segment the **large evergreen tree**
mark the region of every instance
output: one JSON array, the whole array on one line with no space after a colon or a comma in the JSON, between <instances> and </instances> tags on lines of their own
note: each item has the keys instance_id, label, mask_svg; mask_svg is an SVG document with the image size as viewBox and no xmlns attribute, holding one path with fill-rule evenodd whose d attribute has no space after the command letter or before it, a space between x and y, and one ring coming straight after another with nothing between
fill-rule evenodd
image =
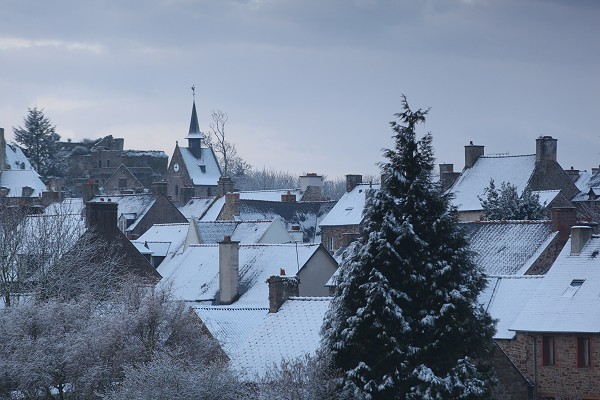
<instances>
[{"instance_id":1,"label":"large evergreen tree","mask_svg":"<svg viewBox=\"0 0 600 400\"><path fill-rule=\"evenodd\" d=\"M519 195L516 186L506 182L502 182L499 191L496 187L493 178L489 185L485 190L486 198L479 197L484 212L484 216L489 220L539 220L545 218L544 205L540 204L539 195L526 188L520 196Z\"/></svg>"},{"instance_id":2,"label":"large evergreen tree","mask_svg":"<svg viewBox=\"0 0 600 400\"><path fill-rule=\"evenodd\" d=\"M411 111L404 97L402 113L396 114L398 121L391 122L396 148L383 151L388 161L382 165L382 188L368 199L365 211L365 222L360 239L352 254L342 263L337 289L322 330L322 351L343 374L343 385L359 399L479 399L488 397L492 378L489 360L494 326L490 317L477 302L477 296L485 286L484 276L473 262L463 235L457 228L456 211L449 205L449 200L432 181L434 162L431 133L418 140L416 136L417 125L425 122L426 110Z\"/></svg>"},{"instance_id":3,"label":"large evergreen tree","mask_svg":"<svg viewBox=\"0 0 600 400\"><path fill-rule=\"evenodd\" d=\"M24 127L13 127L15 141L22 146L24 153L28 158L34 168L40 175L44 181L53 176L60 176L62 173L61 163L58 156L57 142L61 140L49 118L44 115L43 109L33 108L28 108L27 114L24 118Z\"/></svg>"}]
</instances>

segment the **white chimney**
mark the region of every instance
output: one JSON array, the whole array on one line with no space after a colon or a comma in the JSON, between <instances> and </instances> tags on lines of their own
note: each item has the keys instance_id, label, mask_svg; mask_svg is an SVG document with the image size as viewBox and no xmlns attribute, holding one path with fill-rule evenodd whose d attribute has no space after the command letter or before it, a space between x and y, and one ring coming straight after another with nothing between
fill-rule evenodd
<instances>
[{"instance_id":1,"label":"white chimney","mask_svg":"<svg viewBox=\"0 0 600 400\"><path fill-rule=\"evenodd\" d=\"M288 231L291 237L292 237L292 241L295 242L302 243L304 239L303 231L302 231L300 226L298 225L293 225L290 231Z\"/></svg>"},{"instance_id":2,"label":"white chimney","mask_svg":"<svg viewBox=\"0 0 600 400\"><path fill-rule=\"evenodd\" d=\"M305 192L309 186L314 187L319 187L319 188L323 186L323 178L322 176L315 173L307 173L306 175L300 176L300 188L302 192Z\"/></svg>"},{"instance_id":3,"label":"white chimney","mask_svg":"<svg viewBox=\"0 0 600 400\"><path fill-rule=\"evenodd\" d=\"M571 255L580 255L581 251L591 237L592 235L592 228L588 226L573 226L571 229Z\"/></svg>"},{"instance_id":4,"label":"white chimney","mask_svg":"<svg viewBox=\"0 0 600 400\"><path fill-rule=\"evenodd\" d=\"M225 236L223 241L218 243L219 247L219 304L232 304L239 296L239 241L231 241L230 236Z\"/></svg>"}]
</instances>

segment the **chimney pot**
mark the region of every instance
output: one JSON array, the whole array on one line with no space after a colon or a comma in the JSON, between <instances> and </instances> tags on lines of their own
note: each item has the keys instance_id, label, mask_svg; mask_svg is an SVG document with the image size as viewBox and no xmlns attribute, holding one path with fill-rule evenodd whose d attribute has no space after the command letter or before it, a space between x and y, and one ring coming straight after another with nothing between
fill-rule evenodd
<instances>
[{"instance_id":1,"label":"chimney pot","mask_svg":"<svg viewBox=\"0 0 600 400\"><path fill-rule=\"evenodd\" d=\"M285 269L281 268L280 269L280 276L285 276L286 274Z\"/></svg>"}]
</instances>

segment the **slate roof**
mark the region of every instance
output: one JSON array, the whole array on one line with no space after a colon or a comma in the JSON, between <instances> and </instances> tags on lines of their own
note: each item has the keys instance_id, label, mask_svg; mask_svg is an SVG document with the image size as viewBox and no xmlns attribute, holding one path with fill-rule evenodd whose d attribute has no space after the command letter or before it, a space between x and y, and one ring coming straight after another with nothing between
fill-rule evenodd
<instances>
[{"instance_id":1,"label":"slate roof","mask_svg":"<svg viewBox=\"0 0 600 400\"><path fill-rule=\"evenodd\" d=\"M362 221L364 208L366 199L366 195L369 190L379 190L381 185L374 185L366 183L360 183L351 191L345 193L322 221L319 226L359 225Z\"/></svg>"},{"instance_id":2,"label":"slate roof","mask_svg":"<svg viewBox=\"0 0 600 400\"><path fill-rule=\"evenodd\" d=\"M193 197L184 205L178 208L181 213L187 218L190 219L195 217L197 218L202 217L205 213L211 206L215 200L215 197Z\"/></svg>"},{"instance_id":3,"label":"slate roof","mask_svg":"<svg viewBox=\"0 0 600 400\"><path fill-rule=\"evenodd\" d=\"M508 275L523 274L539 256L557 234L557 232L552 232L551 221L480 221L460 224L470 242L470 248L475 254L475 261L484 271L488 275Z\"/></svg>"},{"instance_id":4,"label":"slate roof","mask_svg":"<svg viewBox=\"0 0 600 400\"><path fill-rule=\"evenodd\" d=\"M221 171L217 160L212 148L202 147L201 152L201 157L197 158L188 147L180 147L180 151L184 162L190 177L192 180L194 185L199 185L216 186L221 175Z\"/></svg>"},{"instance_id":5,"label":"slate roof","mask_svg":"<svg viewBox=\"0 0 600 400\"><path fill-rule=\"evenodd\" d=\"M285 269L288 274L294 275L303 267L318 249L320 245L316 244L239 244L240 298L233 304L238 307L268 307L268 286L266 282L269 277L280 274L280 268ZM162 263L157 269L164 278L161 284L172 284L175 296L182 300L211 302L216 299L219 289L219 250L217 244L205 244L201 245L190 245L187 250L180 254L175 254L171 260Z\"/></svg>"},{"instance_id":6,"label":"slate roof","mask_svg":"<svg viewBox=\"0 0 600 400\"><path fill-rule=\"evenodd\" d=\"M247 336L260 324L262 319L268 314L268 308L262 307L255 307L245 308L226 306L204 306L193 303L189 303L194 312L198 315L212 335L219 343L229 358L239 351L240 346L244 343Z\"/></svg>"},{"instance_id":7,"label":"slate roof","mask_svg":"<svg viewBox=\"0 0 600 400\"><path fill-rule=\"evenodd\" d=\"M261 220L257 221L200 221L195 223L200 237L200 241L207 244L216 243L223 240L224 236L230 236L232 241L238 241L242 243L258 243L273 222L272 220Z\"/></svg>"},{"instance_id":8,"label":"slate roof","mask_svg":"<svg viewBox=\"0 0 600 400\"><path fill-rule=\"evenodd\" d=\"M315 202L298 202L294 203L277 201L240 200L240 220L259 220L281 218L288 231L295 225L299 225L304 234L304 242L321 243L321 232L319 226L325 217L336 203L335 201Z\"/></svg>"},{"instance_id":9,"label":"slate roof","mask_svg":"<svg viewBox=\"0 0 600 400\"><path fill-rule=\"evenodd\" d=\"M517 187L519 195L526 188L529 181L533 174L535 168L536 158L535 154L530 155L508 156L481 156L471 168L466 168L449 190L455 196L451 203L457 206L459 211L482 210L481 203L478 197L485 198L485 188L489 186L491 178L499 188L502 182L509 182Z\"/></svg>"},{"instance_id":10,"label":"slate roof","mask_svg":"<svg viewBox=\"0 0 600 400\"><path fill-rule=\"evenodd\" d=\"M515 337L515 332L509 329L519 314L540 284L545 276L537 275L523 275L519 276L489 276L487 279L488 284L485 290L480 294L479 299L480 302L493 319L497 320L496 331L493 339L511 339Z\"/></svg>"},{"instance_id":11,"label":"slate roof","mask_svg":"<svg viewBox=\"0 0 600 400\"><path fill-rule=\"evenodd\" d=\"M196 108L195 102L194 100L191 116L190 124L188 134L185 139L201 139L204 137L203 136L200 130L199 125Z\"/></svg>"},{"instance_id":12,"label":"slate roof","mask_svg":"<svg viewBox=\"0 0 600 400\"><path fill-rule=\"evenodd\" d=\"M285 302L277 313L269 313L263 318L254 330L239 346L240 350L231 357L231 365L239 371L246 379L261 378L267 370L275 364L279 365L283 360L289 360L301 357L306 354L315 355L320 343L320 330L324 316L329 306L331 298L301 297L292 297Z\"/></svg>"},{"instance_id":13,"label":"slate roof","mask_svg":"<svg viewBox=\"0 0 600 400\"><path fill-rule=\"evenodd\" d=\"M26 186L33 188L33 192L30 197L36 197L40 196L42 192L46 190L46 186L41 180L39 176L23 153L20 147L8 144L5 146L6 160L6 164L11 167L8 169L5 168L0 174L0 187L5 187L10 189L6 197L22 197L22 188Z\"/></svg>"},{"instance_id":14,"label":"slate roof","mask_svg":"<svg viewBox=\"0 0 600 400\"><path fill-rule=\"evenodd\" d=\"M542 190L540 191L532 191L533 194L537 194L539 197L539 201L541 205L546 206L548 205L560 194L561 190Z\"/></svg>"},{"instance_id":15,"label":"slate roof","mask_svg":"<svg viewBox=\"0 0 600 400\"><path fill-rule=\"evenodd\" d=\"M118 218L122 215L126 216L129 219L136 219L133 223L127 227L126 231L130 231L134 230L137 224L154 203L156 200L156 195L144 193L146 194L135 194L106 196L96 196L89 201L94 202L106 202L110 201L118 204L117 217Z\"/></svg>"},{"instance_id":16,"label":"slate roof","mask_svg":"<svg viewBox=\"0 0 600 400\"><path fill-rule=\"evenodd\" d=\"M516 320L511 326L511 330L531 332L582 333L600 333L600 267L600 237L594 236L586 243L579 255L571 255L571 241L569 240L537 289ZM575 283L578 279L584 282L579 286Z\"/></svg>"}]
</instances>

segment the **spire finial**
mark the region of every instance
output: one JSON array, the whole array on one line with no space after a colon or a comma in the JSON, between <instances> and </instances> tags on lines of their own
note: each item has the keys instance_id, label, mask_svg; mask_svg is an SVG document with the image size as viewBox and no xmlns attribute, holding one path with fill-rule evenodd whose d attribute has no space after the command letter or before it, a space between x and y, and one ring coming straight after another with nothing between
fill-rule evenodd
<instances>
[{"instance_id":1,"label":"spire finial","mask_svg":"<svg viewBox=\"0 0 600 400\"><path fill-rule=\"evenodd\" d=\"M192 85L191 89L193 94L193 99L195 102L195 85Z\"/></svg>"}]
</instances>

